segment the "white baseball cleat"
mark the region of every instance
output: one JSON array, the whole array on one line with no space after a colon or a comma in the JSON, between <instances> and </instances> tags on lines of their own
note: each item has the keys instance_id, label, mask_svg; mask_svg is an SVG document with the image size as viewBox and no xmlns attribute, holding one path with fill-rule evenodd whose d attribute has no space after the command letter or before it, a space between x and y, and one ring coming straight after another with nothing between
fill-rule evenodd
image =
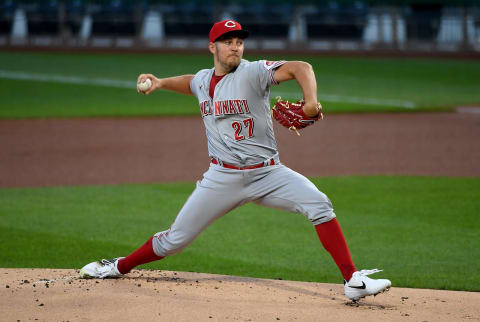
<instances>
[{"instance_id":1,"label":"white baseball cleat","mask_svg":"<svg viewBox=\"0 0 480 322\"><path fill-rule=\"evenodd\" d=\"M375 280L366 276L375 273L382 271L377 269L373 269L371 270L364 270L358 271L354 273L349 281L344 281L344 288L346 297L353 301L357 301L361 298L371 295L376 295L389 289L391 285L391 281L386 279L381 279Z\"/></svg>"},{"instance_id":2,"label":"white baseball cleat","mask_svg":"<svg viewBox=\"0 0 480 322\"><path fill-rule=\"evenodd\" d=\"M80 270L80 278L101 278L99 279L108 278L113 278L118 277L122 275L119 271L117 267L119 259L124 258L122 257L116 258L109 260L103 259L99 261L93 262L86 265Z\"/></svg>"}]
</instances>

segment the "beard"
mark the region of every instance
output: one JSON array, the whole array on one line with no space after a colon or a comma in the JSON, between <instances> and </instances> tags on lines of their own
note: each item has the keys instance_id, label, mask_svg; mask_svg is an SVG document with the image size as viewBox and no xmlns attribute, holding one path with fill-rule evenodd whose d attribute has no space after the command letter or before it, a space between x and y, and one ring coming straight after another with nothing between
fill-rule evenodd
<instances>
[{"instance_id":1,"label":"beard","mask_svg":"<svg viewBox=\"0 0 480 322\"><path fill-rule=\"evenodd\" d=\"M221 62L221 64L225 71L226 71L229 73L233 72L237 69L241 62L241 57L239 56L232 55L228 57L227 58L224 62Z\"/></svg>"}]
</instances>

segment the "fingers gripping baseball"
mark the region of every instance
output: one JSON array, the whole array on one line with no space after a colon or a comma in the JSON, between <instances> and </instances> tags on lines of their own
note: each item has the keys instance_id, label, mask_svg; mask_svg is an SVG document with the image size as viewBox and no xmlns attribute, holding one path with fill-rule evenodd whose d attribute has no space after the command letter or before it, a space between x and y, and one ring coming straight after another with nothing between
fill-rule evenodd
<instances>
[{"instance_id":1,"label":"fingers gripping baseball","mask_svg":"<svg viewBox=\"0 0 480 322\"><path fill-rule=\"evenodd\" d=\"M140 93L148 95L160 87L160 80L157 78L152 74L140 74L137 79L137 92Z\"/></svg>"}]
</instances>

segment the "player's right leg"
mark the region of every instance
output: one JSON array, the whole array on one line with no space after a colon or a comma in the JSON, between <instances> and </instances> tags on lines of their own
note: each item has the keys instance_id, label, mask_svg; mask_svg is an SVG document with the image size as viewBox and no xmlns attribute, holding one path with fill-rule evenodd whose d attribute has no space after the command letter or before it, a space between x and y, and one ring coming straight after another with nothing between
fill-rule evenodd
<instances>
[{"instance_id":1,"label":"player's right leg","mask_svg":"<svg viewBox=\"0 0 480 322\"><path fill-rule=\"evenodd\" d=\"M170 229L157 233L148 239L146 243L134 252L126 257L98 261L86 265L80 271L80 276L86 278L96 278L117 277L127 273L136 266L154 261L179 252L188 245L205 229L214 221L236 207L243 203L244 197L242 176L241 172L221 169L217 166L211 166L197 186L180 211Z\"/></svg>"},{"instance_id":2,"label":"player's right leg","mask_svg":"<svg viewBox=\"0 0 480 322\"><path fill-rule=\"evenodd\" d=\"M243 203L244 198L243 187L240 183L242 178L241 173L234 173L230 174L214 170L209 174L208 172L203 180L197 184L197 187L194 192L189 198L181 210L170 229L155 234L152 242L154 251L159 256L169 256L178 253L191 243L198 235L217 219ZM210 175L214 176L214 178L209 177Z\"/></svg>"}]
</instances>

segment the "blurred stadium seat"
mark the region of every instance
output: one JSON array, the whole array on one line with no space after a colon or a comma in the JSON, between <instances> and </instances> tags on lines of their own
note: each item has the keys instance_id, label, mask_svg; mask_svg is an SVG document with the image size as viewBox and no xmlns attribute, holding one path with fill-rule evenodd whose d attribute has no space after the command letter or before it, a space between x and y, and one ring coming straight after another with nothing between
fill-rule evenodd
<instances>
[{"instance_id":1,"label":"blurred stadium seat","mask_svg":"<svg viewBox=\"0 0 480 322\"><path fill-rule=\"evenodd\" d=\"M293 19L294 9L294 5L288 2L273 4L262 2L254 2L250 5L244 6L234 14L234 18L238 20L250 33L253 38L287 38L290 25Z\"/></svg>"},{"instance_id":2,"label":"blurred stadium seat","mask_svg":"<svg viewBox=\"0 0 480 322\"><path fill-rule=\"evenodd\" d=\"M338 2L330 2L322 4L313 5L309 11L305 15L307 23L307 34L309 38L334 39L349 40L362 38L364 28L366 23L366 19L368 11L366 4L357 1L351 4L341 4Z\"/></svg>"},{"instance_id":3,"label":"blurred stadium seat","mask_svg":"<svg viewBox=\"0 0 480 322\"><path fill-rule=\"evenodd\" d=\"M100 1L97 3L88 5L88 11L92 16L93 21L92 32L92 36L111 36L116 37L123 36L134 37L138 35L141 21L136 17L137 9L141 8L142 3L133 1L123 0L111 0L109 1Z\"/></svg>"},{"instance_id":4,"label":"blurred stadium seat","mask_svg":"<svg viewBox=\"0 0 480 322\"><path fill-rule=\"evenodd\" d=\"M35 36L40 35L57 35L59 32L59 21L58 2L55 0L48 1L38 1L34 2L26 3L22 6L25 10L28 23L28 31L29 35Z\"/></svg>"},{"instance_id":5,"label":"blurred stadium seat","mask_svg":"<svg viewBox=\"0 0 480 322\"><path fill-rule=\"evenodd\" d=\"M439 30L442 11L442 6L437 4L413 4L408 10L406 14L407 22L407 37L412 40L432 40L436 38Z\"/></svg>"},{"instance_id":6,"label":"blurred stadium seat","mask_svg":"<svg viewBox=\"0 0 480 322\"><path fill-rule=\"evenodd\" d=\"M16 7L14 1L10 0L3 0L5 1L0 1L0 35L9 35L11 32L14 16L15 11Z\"/></svg>"},{"instance_id":7,"label":"blurred stadium seat","mask_svg":"<svg viewBox=\"0 0 480 322\"><path fill-rule=\"evenodd\" d=\"M86 5L84 1L80 0L70 0L66 1L65 8L66 13L65 22L65 27L68 31L71 36L79 34L82 23L86 13Z\"/></svg>"},{"instance_id":8,"label":"blurred stadium seat","mask_svg":"<svg viewBox=\"0 0 480 322\"><path fill-rule=\"evenodd\" d=\"M215 19L215 8L212 2L206 1L180 1L168 5L160 6L160 11L163 15L165 27L165 33L166 37L170 36L179 37L177 36L190 37L205 37L208 33Z\"/></svg>"}]
</instances>

